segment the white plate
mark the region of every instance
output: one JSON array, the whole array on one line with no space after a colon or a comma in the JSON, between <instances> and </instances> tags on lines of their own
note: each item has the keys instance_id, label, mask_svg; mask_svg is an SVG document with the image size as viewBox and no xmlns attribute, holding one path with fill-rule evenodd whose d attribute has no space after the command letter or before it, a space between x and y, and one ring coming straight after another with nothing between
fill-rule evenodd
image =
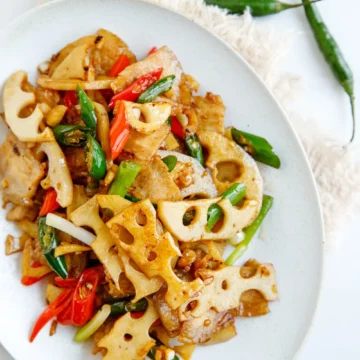
<instances>
[{"instance_id":1,"label":"white plate","mask_svg":"<svg viewBox=\"0 0 360 360\"><path fill-rule=\"evenodd\" d=\"M258 360L289 359L294 357L311 325L317 302L321 280L323 231L319 203L312 175L304 153L298 140L279 106L270 93L248 66L231 48L209 33L185 18L158 7L136 1L69 0L50 4L27 13L10 26L1 37L0 84L4 83L10 74L20 68L29 72L31 81L35 78L37 65L48 58L66 44L81 36L91 33L102 27L117 33L141 59L151 47L165 44L175 51L186 72L193 75L201 84L201 92L211 91L221 95L227 107L226 116L227 123L266 137L274 146L282 161L282 169L276 170L262 166L267 191L275 197L275 204L265 222L260 238L255 240L243 259L254 257L262 262L271 262L275 265L281 301L271 304L271 313L265 317L241 319L237 322L238 336L228 343L207 347L199 347L193 358L213 360L226 357ZM4 251L0 249L0 320L0 340L16 360L48 360L50 354L52 360L70 360L91 359L91 344L79 345L72 342L73 330L59 326L55 337L48 337L48 327L44 329L33 344L29 344L28 336L34 322L45 306L44 284L27 288L20 285L20 255L5 257ZM2 249L6 234L15 232L15 227L4 220L5 212L1 211L0 218L1 238L0 245ZM0 136L1 142L5 135L2 126Z\"/></svg>"}]
</instances>

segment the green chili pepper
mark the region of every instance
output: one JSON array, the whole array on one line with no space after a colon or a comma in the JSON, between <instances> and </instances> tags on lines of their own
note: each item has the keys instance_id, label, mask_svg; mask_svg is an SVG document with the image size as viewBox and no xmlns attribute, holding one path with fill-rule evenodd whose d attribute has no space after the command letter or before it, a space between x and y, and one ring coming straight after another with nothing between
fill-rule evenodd
<instances>
[{"instance_id":1,"label":"green chili pepper","mask_svg":"<svg viewBox=\"0 0 360 360\"><path fill-rule=\"evenodd\" d=\"M230 13L237 14L243 14L248 7L253 17L254 16L263 16L275 14L285 10L302 6L304 5L300 3L298 4L289 4L285 3L275 0L205 0L206 5L214 5L227 9ZM310 2L316 2L321 0L314 0Z\"/></svg>"},{"instance_id":2,"label":"green chili pepper","mask_svg":"<svg viewBox=\"0 0 360 360\"><path fill-rule=\"evenodd\" d=\"M123 197L127 194L128 188L131 186L141 169L141 165L135 162L131 161L123 161L120 165L118 171L114 180L109 190L108 194L113 195L119 195Z\"/></svg>"},{"instance_id":3,"label":"green chili pepper","mask_svg":"<svg viewBox=\"0 0 360 360\"><path fill-rule=\"evenodd\" d=\"M154 101L157 97L171 89L175 80L175 76L174 75L170 75L161 79L148 88L148 89L141 94L137 101L139 103L146 103Z\"/></svg>"},{"instance_id":4,"label":"green chili pepper","mask_svg":"<svg viewBox=\"0 0 360 360\"><path fill-rule=\"evenodd\" d=\"M125 300L117 302L111 304L111 316L114 317L118 317L127 313L128 312L141 312L146 310L148 305L146 298L144 298L138 301L139 302L134 303L129 300Z\"/></svg>"},{"instance_id":5,"label":"green chili pepper","mask_svg":"<svg viewBox=\"0 0 360 360\"><path fill-rule=\"evenodd\" d=\"M274 153L273 148L269 142L264 138L232 128L231 133L233 140L252 156L255 160L275 168L280 168L281 164L280 158Z\"/></svg>"},{"instance_id":6,"label":"green chili pepper","mask_svg":"<svg viewBox=\"0 0 360 360\"><path fill-rule=\"evenodd\" d=\"M89 134L87 135L86 154L86 162L89 173L91 177L97 180L101 180L105 177L106 173L106 157L104 152L102 148L98 142Z\"/></svg>"},{"instance_id":7,"label":"green chili pepper","mask_svg":"<svg viewBox=\"0 0 360 360\"><path fill-rule=\"evenodd\" d=\"M85 146L87 141L87 133L95 137L95 131L92 129L76 125L58 125L54 127L53 126L52 130L57 141L61 145L65 146L78 147Z\"/></svg>"},{"instance_id":8,"label":"green chili pepper","mask_svg":"<svg viewBox=\"0 0 360 360\"><path fill-rule=\"evenodd\" d=\"M205 166L205 163L202 148L196 134L192 134L194 135L186 135L185 139L186 147L188 151L189 155L198 160L202 166Z\"/></svg>"},{"instance_id":9,"label":"green chili pepper","mask_svg":"<svg viewBox=\"0 0 360 360\"><path fill-rule=\"evenodd\" d=\"M172 122L171 115L167 120L167 122L166 120L167 125L171 127L172 126Z\"/></svg>"},{"instance_id":10,"label":"green chili pepper","mask_svg":"<svg viewBox=\"0 0 360 360\"><path fill-rule=\"evenodd\" d=\"M46 225L46 216L38 218L38 239L43 253L50 267L63 279L67 278L68 274L67 266L65 260L64 256L55 257L54 254L56 248L60 242L57 234L55 228L50 226Z\"/></svg>"},{"instance_id":11,"label":"green chili pepper","mask_svg":"<svg viewBox=\"0 0 360 360\"><path fill-rule=\"evenodd\" d=\"M222 198L225 198L229 200L234 207L237 204L243 199L246 194L246 185L242 183L234 183L231 187L222 194ZM215 224L219 221L223 214L223 210L219 205L215 203L210 206L208 210L207 219L207 231L211 231Z\"/></svg>"},{"instance_id":12,"label":"green chili pepper","mask_svg":"<svg viewBox=\"0 0 360 360\"><path fill-rule=\"evenodd\" d=\"M273 203L273 197L264 194L262 206L258 216L251 225L244 230L245 236L244 240L239 244L237 246L231 255L226 259L225 264L229 266L233 265L240 256L242 256L246 250L250 242L254 236L264 219L267 214L271 208Z\"/></svg>"},{"instance_id":13,"label":"green chili pepper","mask_svg":"<svg viewBox=\"0 0 360 360\"><path fill-rule=\"evenodd\" d=\"M316 6L311 4L308 0L302 0L305 7L305 12L309 23L311 27L319 48L330 67L334 75L350 98L351 109L352 113L353 127L352 134L350 142L354 141L356 128L355 113L355 107L354 84L353 74L340 49L337 43L324 22Z\"/></svg>"},{"instance_id":14,"label":"green chili pepper","mask_svg":"<svg viewBox=\"0 0 360 360\"><path fill-rule=\"evenodd\" d=\"M98 330L104 323L108 318L109 317L111 312L111 306L106 304L102 306L102 307L89 322L78 330L75 335L74 340L76 342L82 342L86 340Z\"/></svg>"},{"instance_id":15,"label":"green chili pepper","mask_svg":"<svg viewBox=\"0 0 360 360\"><path fill-rule=\"evenodd\" d=\"M92 129L96 129L97 118L95 113L95 109L94 105L91 100L82 88L78 85L76 90L77 92L77 96L81 109L81 115L82 119L88 128Z\"/></svg>"},{"instance_id":16,"label":"green chili pepper","mask_svg":"<svg viewBox=\"0 0 360 360\"><path fill-rule=\"evenodd\" d=\"M175 167L177 163L177 159L176 156L172 155L165 156L167 157L162 158L162 160L166 165L168 167L168 171L171 172Z\"/></svg>"}]
</instances>

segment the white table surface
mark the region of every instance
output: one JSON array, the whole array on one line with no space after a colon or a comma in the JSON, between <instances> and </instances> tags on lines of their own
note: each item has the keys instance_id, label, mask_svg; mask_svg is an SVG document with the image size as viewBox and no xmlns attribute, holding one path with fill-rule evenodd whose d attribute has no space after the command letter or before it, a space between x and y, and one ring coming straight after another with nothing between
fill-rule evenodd
<instances>
[{"instance_id":1,"label":"white table surface","mask_svg":"<svg viewBox=\"0 0 360 360\"><path fill-rule=\"evenodd\" d=\"M304 345L298 356L298 360L325 359L329 360L350 359L360 359L359 332L360 308L359 304L360 292L360 263L359 259L360 247L360 223L354 219L339 233L338 238L334 245L326 248L323 287L317 314L314 320L314 324ZM302 87L292 107L306 118L313 119L320 119L323 127L345 140L349 137L351 120L347 99L327 68L317 48L305 19L302 9L294 9L278 15L258 20L272 24L275 31L292 31L296 36L289 54L282 65L284 73L291 73L302 77ZM326 22L341 46L354 72L356 84L360 84L360 50L359 46L360 24L360 2L356 0L326 0L319 6ZM0 1L0 26L5 25L19 14L35 6L36 0L19 0L7 1ZM11 358L0 345L0 360L11 360ZM360 98L359 86L356 96Z\"/></svg>"}]
</instances>

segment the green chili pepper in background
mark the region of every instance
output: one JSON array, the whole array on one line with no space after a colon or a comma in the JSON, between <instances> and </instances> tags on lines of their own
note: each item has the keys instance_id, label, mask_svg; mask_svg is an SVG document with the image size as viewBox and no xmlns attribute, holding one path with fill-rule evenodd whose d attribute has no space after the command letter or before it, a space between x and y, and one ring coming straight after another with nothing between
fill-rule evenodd
<instances>
[{"instance_id":1,"label":"green chili pepper in background","mask_svg":"<svg viewBox=\"0 0 360 360\"><path fill-rule=\"evenodd\" d=\"M352 135L350 140L350 144L354 140L356 131L355 110L354 81L353 74L340 49L337 43L324 22L316 6L312 5L308 0L302 0L307 18L312 30L320 50L336 78L350 98L351 109L352 113L353 127Z\"/></svg>"},{"instance_id":2,"label":"green chili pepper in background","mask_svg":"<svg viewBox=\"0 0 360 360\"><path fill-rule=\"evenodd\" d=\"M53 126L52 130L57 141L61 145L65 146L78 147L85 146L87 141L87 133L95 137L95 130L88 128L76 125L58 125L54 127Z\"/></svg>"},{"instance_id":3,"label":"green chili pepper in background","mask_svg":"<svg viewBox=\"0 0 360 360\"><path fill-rule=\"evenodd\" d=\"M237 246L230 256L226 259L225 264L229 266L233 265L239 257L243 255L247 248L250 242L260 226L264 219L267 214L271 208L273 203L273 197L264 194L262 206L258 216L251 225L244 229L245 237L243 241L239 244Z\"/></svg>"},{"instance_id":4,"label":"green chili pepper in background","mask_svg":"<svg viewBox=\"0 0 360 360\"><path fill-rule=\"evenodd\" d=\"M169 124L167 125L171 127L172 126L172 122L171 115L167 120L166 123Z\"/></svg>"},{"instance_id":5,"label":"green chili pepper in background","mask_svg":"<svg viewBox=\"0 0 360 360\"><path fill-rule=\"evenodd\" d=\"M67 267L64 256L54 257L54 253L56 248L60 242L56 231L53 227L46 225L46 216L38 218L38 239L43 253L49 265L61 278L66 279L68 275Z\"/></svg>"},{"instance_id":6,"label":"green chili pepper in background","mask_svg":"<svg viewBox=\"0 0 360 360\"><path fill-rule=\"evenodd\" d=\"M274 153L273 148L268 141L264 138L232 128L231 133L233 140L239 145L257 161L278 169L281 165L280 158Z\"/></svg>"},{"instance_id":7,"label":"green chili pepper in background","mask_svg":"<svg viewBox=\"0 0 360 360\"><path fill-rule=\"evenodd\" d=\"M127 194L128 188L131 186L141 169L141 165L135 162L131 161L123 161L120 165L117 173L115 178L110 187L108 194L113 195L119 195L123 197Z\"/></svg>"},{"instance_id":8,"label":"green chili pepper in background","mask_svg":"<svg viewBox=\"0 0 360 360\"><path fill-rule=\"evenodd\" d=\"M86 152L86 162L89 173L91 177L97 180L101 180L105 177L106 173L106 157L104 152L102 148L98 142L89 134L87 135Z\"/></svg>"},{"instance_id":9,"label":"green chili pepper in background","mask_svg":"<svg viewBox=\"0 0 360 360\"><path fill-rule=\"evenodd\" d=\"M94 105L91 100L82 88L78 85L76 90L77 92L77 96L81 109L81 115L82 119L88 128L95 129L96 129L97 118L95 113L95 109Z\"/></svg>"},{"instance_id":10,"label":"green chili pepper in background","mask_svg":"<svg viewBox=\"0 0 360 360\"><path fill-rule=\"evenodd\" d=\"M190 156L191 156L199 161L202 166L205 166L205 163L202 148L196 134L192 134L194 135L186 135L185 140L187 150Z\"/></svg>"},{"instance_id":11,"label":"green chili pepper in background","mask_svg":"<svg viewBox=\"0 0 360 360\"><path fill-rule=\"evenodd\" d=\"M237 204L243 199L246 194L246 185L242 183L235 183L222 194L222 198L225 198L229 200L234 207ZM208 210L207 219L208 217L207 224L207 231L211 231L215 224L219 221L223 214L223 210L219 205L215 203L210 206Z\"/></svg>"},{"instance_id":12,"label":"green chili pepper in background","mask_svg":"<svg viewBox=\"0 0 360 360\"><path fill-rule=\"evenodd\" d=\"M161 79L148 88L148 89L141 94L137 101L139 103L146 103L154 101L157 97L171 89L175 80L175 76L174 75L170 75Z\"/></svg>"},{"instance_id":13,"label":"green chili pepper in background","mask_svg":"<svg viewBox=\"0 0 360 360\"><path fill-rule=\"evenodd\" d=\"M106 304L101 307L101 308L89 322L78 330L75 335L74 340L76 342L82 342L86 340L98 330L104 323L108 318L109 317L111 312L111 308L110 305Z\"/></svg>"},{"instance_id":14,"label":"green chili pepper in background","mask_svg":"<svg viewBox=\"0 0 360 360\"><path fill-rule=\"evenodd\" d=\"M177 163L177 159L176 156L172 155L165 156L167 157L162 158L162 160L166 165L168 167L168 171L171 172L175 167Z\"/></svg>"},{"instance_id":15,"label":"green chili pepper in background","mask_svg":"<svg viewBox=\"0 0 360 360\"><path fill-rule=\"evenodd\" d=\"M214 5L229 10L230 13L237 14L243 14L248 7L253 17L254 16L263 16L275 14L288 9L304 6L301 3L297 4L289 4L285 3L275 0L205 0L206 5ZM321 0L314 0L310 3L316 2Z\"/></svg>"},{"instance_id":16,"label":"green chili pepper in background","mask_svg":"<svg viewBox=\"0 0 360 360\"><path fill-rule=\"evenodd\" d=\"M111 304L111 316L114 317L118 317L127 313L128 312L141 312L146 310L148 305L146 298L144 298L138 301L139 302L134 303L129 300L125 300L117 302Z\"/></svg>"}]
</instances>

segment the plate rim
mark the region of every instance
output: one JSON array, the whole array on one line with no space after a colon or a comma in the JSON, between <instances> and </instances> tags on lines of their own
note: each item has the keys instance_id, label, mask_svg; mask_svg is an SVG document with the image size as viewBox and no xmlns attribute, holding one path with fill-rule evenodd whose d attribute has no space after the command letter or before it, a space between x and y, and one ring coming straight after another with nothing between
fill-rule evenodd
<instances>
[{"instance_id":1,"label":"plate rim","mask_svg":"<svg viewBox=\"0 0 360 360\"><path fill-rule=\"evenodd\" d=\"M229 50L237 57L238 61L242 62L248 71L252 73L278 108L282 116L284 122L289 128L299 148L307 169L308 174L311 180L311 185L316 196L314 199L319 219L319 232L321 236L318 241L320 242L319 267L319 282L314 305L305 334L301 340L297 345L297 349L293 358L298 358L313 329L315 320L318 312L321 294L323 289L324 277L324 254L325 230L322 207L319 193L315 178L308 158L300 138L290 120L285 110L279 101L267 85L241 54L236 51L224 40L220 36L179 12L175 11L157 3L153 3L146 0L130 0L140 4L144 4L162 9L191 23L203 31L208 33ZM70 0L48 0L48 2L38 5L26 11L8 23L0 27L0 34L8 38L10 34L16 30L22 22L27 22L40 11L45 8L50 8L58 5L62 3L70 3ZM115 2L115 0L86 0L98 3ZM0 343L12 358L13 356L7 346L0 339ZM116 0L116 2L121 2L124 0ZM0 92L2 94L2 86Z\"/></svg>"}]
</instances>

